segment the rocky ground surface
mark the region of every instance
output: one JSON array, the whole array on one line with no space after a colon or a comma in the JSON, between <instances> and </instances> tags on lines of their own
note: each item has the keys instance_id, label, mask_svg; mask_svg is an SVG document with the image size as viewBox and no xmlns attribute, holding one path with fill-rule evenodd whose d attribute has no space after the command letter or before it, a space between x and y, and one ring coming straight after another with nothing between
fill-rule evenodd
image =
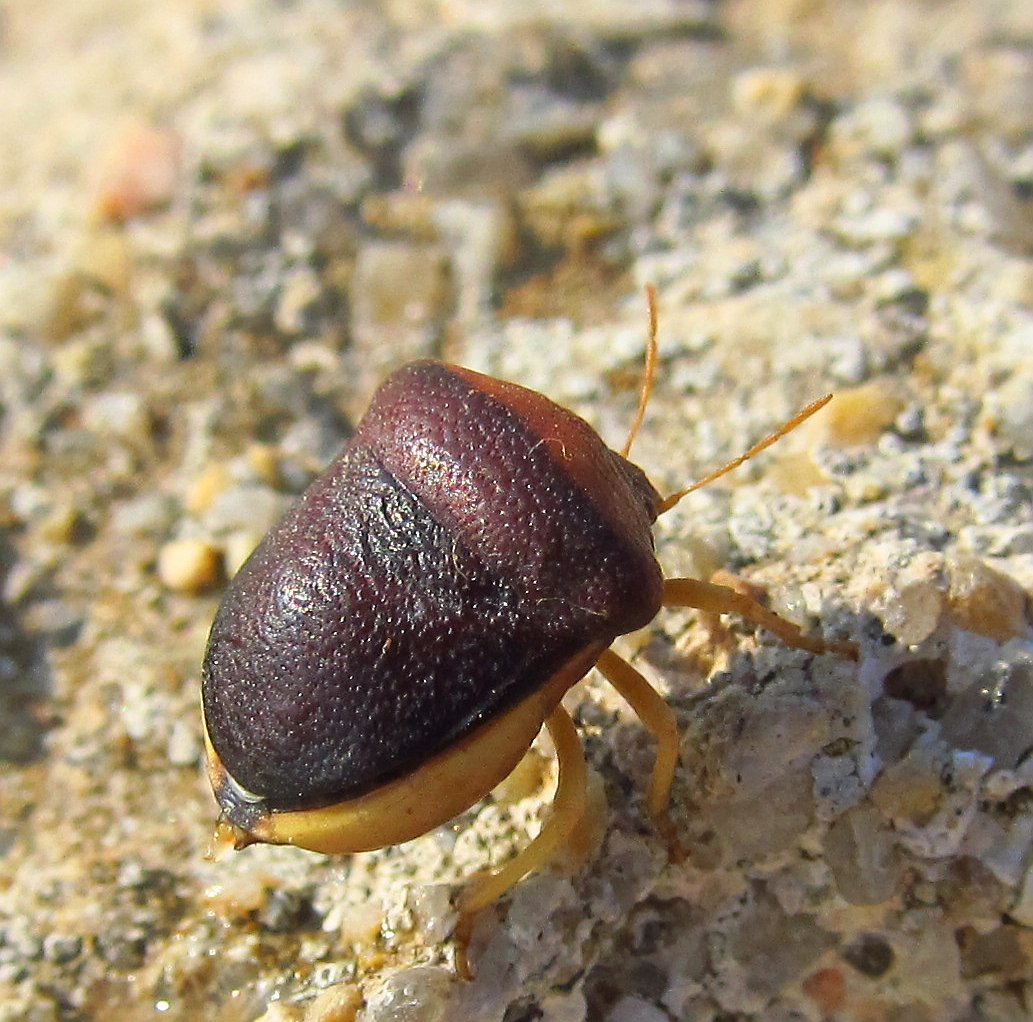
<instances>
[{"instance_id":1,"label":"rocky ground surface","mask_svg":"<svg viewBox=\"0 0 1033 1022\"><path fill-rule=\"evenodd\" d=\"M1025 0L727 0L522 0L178 0L40 0L0 10L0 855L0 1021L172 1019L223 1022L582 1022L819 1022L1012 1022L1033 1014L1033 505L1033 7ZM618 645L669 699L685 732L673 808L689 857L675 863L643 812L653 745L618 697L594 677L569 697L588 749L594 822L579 860L527 880L481 920L473 939L474 982L453 977L452 901L462 878L523 846L546 814L554 771L544 742L503 789L454 823L405 846L343 859L263 846L206 862L215 809L203 772L198 706L199 661L223 581L347 436L379 377L412 355L438 354L539 389L583 414L618 447L633 413L645 339L644 283L659 291L661 362L656 392L634 454L662 491L675 488L738 453L813 396L835 389L838 401L755 464L687 500L657 525L658 555L669 575L731 570L804 628L861 643L861 663L795 652L731 619L723 636L690 612L671 612Z\"/></svg>"}]
</instances>

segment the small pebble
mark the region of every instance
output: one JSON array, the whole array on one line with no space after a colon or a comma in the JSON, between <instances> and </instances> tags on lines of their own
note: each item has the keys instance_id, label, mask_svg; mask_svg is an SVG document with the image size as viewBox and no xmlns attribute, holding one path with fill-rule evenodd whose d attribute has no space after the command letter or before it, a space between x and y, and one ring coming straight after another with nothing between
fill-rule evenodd
<instances>
[{"instance_id":1,"label":"small pebble","mask_svg":"<svg viewBox=\"0 0 1033 1022\"><path fill-rule=\"evenodd\" d=\"M359 252L352 288L355 329L360 332L397 324L412 324L434 319L440 315L450 294L446 253L438 246L393 242L378 242L365 245Z\"/></svg>"},{"instance_id":2,"label":"small pebble","mask_svg":"<svg viewBox=\"0 0 1033 1022\"><path fill-rule=\"evenodd\" d=\"M363 1002L361 991L353 985L342 983L324 989L308 1004L304 1016L304 1022L355 1022Z\"/></svg>"},{"instance_id":3,"label":"small pebble","mask_svg":"<svg viewBox=\"0 0 1033 1022\"><path fill-rule=\"evenodd\" d=\"M454 909L451 902L452 890L449 885L436 884L417 887L410 891L408 897L408 904L412 911L415 923L427 944L439 943L447 938L456 918Z\"/></svg>"},{"instance_id":4,"label":"small pebble","mask_svg":"<svg viewBox=\"0 0 1033 1022\"><path fill-rule=\"evenodd\" d=\"M958 626L1001 642L1029 633L1030 625L1028 614L1029 595L1015 580L991 567L977 558L965 557L952 562L949 569L950 584L948 603L950 615Z\"/></svg>"},{"instance_id":5,"label":"small pebble","mask_svg":"<svg viewBox=\"0 0 1033 1022\"><path fill-rule=\"evenodd\" d=\"M225 465L221 463L213 463L206 467L202 473L189 485L184 498L184 508L192 514L202 514L208 510L217 498L230 484L230 475Z\"/></svg>"},{"instance_id":6,"label":"small pebble","mask_svg":"<svg viewBox=\"0 0 1033 1022\"><path fill-rule=\"evenodd\" d=\"M944 789L936 764L921 751L913 751L902 760L883 771L872 790L872 799L875 806L888 818L904 820L913 825L920 827L928 823L941 806L944 796ZM879 814L875 813L870 819L875 820Z\"/></svg>"},{"instance_id":7,"label":"small pebble","mask_svg":"<svg viewBox=\"0 0 1033 1022\"><path fill-rule=\"evenodd\" d=\"M69 506L52 508L50 512L39 524L39 536L48 542L60 544L69 544L81 531L85 521L77 508Z\"/></svg>"},{"instance_id":8,"label":"small pebble","mask_svg":"<svg viewBox=\"0 0 1033 1022\"><path fill-rule=\"evenodd\" d=\"M879 616L888 632L904 645L916 646L930 636L939 622L945 605L948 584L942 555L927 550L916 556L875 601L872 609Z\"/></svg>"},{"instance_id":9,"label":"small pebble","mask_svg":"<svg viewBox=\"0 0 1033 1022\"><path fill-rule=\"evenodd\" d=\"M93 396L84 403L82 412L83 424L87 429L129 440L136 440L147 437L151 430L150 417L145 403L141 396L135 393L123 391L114 391Z\"/></svg>"},{"instance_id":10,"label":"small pebble","mask_svg":"<svg viewBox=\"0 0 1033 1022\"><path fill-rule=\"evenodd\" d=\"M988 398L988 413L989 425L1017 459L1026 460L1033 458L1033 366L1027 366L1028 371L1012 373Z\"/></svg>"},{"instance_id":11,"label":"small pebble","mask_svg":"<svg viewBox=\"0 0 1033 1022\"><path fill-rule=\"evenodd\" d=\"M840 894L846 901L854 905L875 905L886 901L897 893L900 879L900 864L894 845L893 833L879 811L871 805L861 804L834 820L824 839L824 853Z\"/></svg>"},{"instance_id":12,"label":"small pebble","mask_svg":"<svg viewBox=\"0 0 1033 1022\"><path fill-rule=\"evenodd\" d=\"M220 549L205 541L192 538L170 541L159 551L157 573L165 586L173 591L195 594L214 587L220 581L222 573L222 555Z\"/></svg>"},{"instance_id":13,"label":"small pebble","mask_svg":"<svg viewBox=\"0 0 1033 1022\"><path fill-rule=\"evenodd\" d=\"M894 427L901 436L907 439L915 440L920 439L924 430L924 416L921 407L913 405L904 409L895 420Z\"/></svg>"},{"instance_id":14,"label":"small pebble","mask_svg":"<svg viewBox=\"0 0 1033 1022\"><path fill-rule=\"evenodd\" d=\"M874 380L868 384L849 390L839 391L823 414L821 424L828 442L841 447L873 443L894 422L903 404L896 395L893 384L886 380Z\"/></svg>"},{"instance_id":15,"label":"small pebble","mask_svg":"<svg viewBox=\"0 0 1033 1022\"><path fill-rule=\"evenodd\" d=\"M798 72L787 68L754 68L738 73L732 84L732 102L737 112L758 115L768 121L775 122L784 118L799 104L804 94L806 83Z\"/></svg>"},{"instance_id":16,"label":"small pebble","mask_svg":"<svg viewBox=\"0 0 1033 1022\"><path fill-rule=\"evenodd\" d=\"M300 1006L274 1002L268 1006L255 1022L302 1022L304 1009Z\"/></svg>"},{"instance_id":17,"label":"small pebble","mask_svg":"<svg viewBox=\"0 0 1033 1022\"><path fill-rule=\"evenodd\" d=\"M43 954L45 959L60 964L68 963L76 959L82 953L83 941L79 936L52 934L43 939Z\"/></svg>"},{"instance_id":18,"label":"small pebble","mask_svg":"<svg viewBox=\"0 0 1033 1022\"><path fill-rule=\"evenodd\" d=\"M846 1003L846 983L841 969L825 968L816 972L802 982L802 991L815 1002L826 1017L835 1015Z\"/></svg>"},{"instance_id":19,"label":"small pebble","mask_svg":"<svg viewBox=\"0 0 1033 1022\"><path fill-rule=\"evenodd\" d=\"M1033 59L1028 48L1001 43L968 48L961 52L960 70L964 80L973 98L976 109L986 123L1006 137L1018 143L1027 141L1033 125Z\"/></svg>"},{"instance_id":20,"label":"small pebble","mask_svg":"<svg viewBox=\"0 0 1033 1022\"><path fill-rule=\"evenodd\" d=\"M894 954L892 948L883 937L877 934L863 934L840 952L841 958L862 974L875 979L887 973L894 963Z\"/></svg>"},{"instance_id":21,"label":"small pebble","mask_svg":"<svg viewBox=\"0 0 1033 1022\"><path fill-rule=\"evenodd\" d=\"M1016 899L1010 909L1010 915L1014 920L1027 927L1033 928L1033 862L1030 862L1025 874L1023 882Z\"/></svg>"},{"instance_id":22,"label":"small pebble","mask_svg":"<svg viewBox=\"0 0 1033 1022\"><path fill-rule=\"evenodd\" d=\"M635 996L624 996L606 1016L606 1022L668 1022L669 1015L654 1005Z\"/></svg>"},{"instance_id":23,"label":"small pebble","mask_svg":"<svg viewBox=\"0 0 1033 1022\"><path fill-rule=\"evenodd\" d=\"M226 537L223 546L223 565L227 577L231 578L237 573L253 552L263 537L261 532L244 529L233 532Z\"/></svg>"},{"instance_id":24,"label":"small pebble","mask_svg":"<svg viewBox=\"0 0 1033 1022\"><path fill-rule=\"evenodd\" d=\"M97 183L95 187L94 208L99 218L112 223L121 223L166 204L172 199L178 179L181 142L178 135L172 130L137 120L129 120L121 126L99 159L95 172Z\"/></svg>"},{"instance_id":25,"label":"small pebble","mask_svg":"<svg viewBox=\"0 0 1033 1022\"><path fill-rule=\"evenodd\" d=\"M201 750L201 744L197 729L191 726L186 721L180 720L174 723L169 733L167 748L168 761L175 766L191 766L200 762Z\"/></svg>"},{"instance_id":26,"label":"small pebble","mask_svg":"<svg viewBox=\"0 0 1033 1022\"><path fill-rule=\"evenodd\" d=\"M167 532L174 522L177 512L176 502L169 496L159 493L149 493L129 500L115 507L112 513L112 527L118 533L130 536L158 535Z\"/></svg>"},{"instance_id":27,"label":"small pebble","mask_svg":"<svg viewBox=\"0 0 1033 1022\"><path fill-rule=\"evenodd\" d=\"M396 973L388 978L381 989L371 996L362 1016L362 1022L445 1022L448 1018L448 992L454 981L451 975L445 969L426 966L417 966Z\"/></svg>"},{"instance_id":28,"label":"small pebble","mask_svg":"<svg viewBox=\"0 0 1033 1022\"><path fill-rule=\"evenodd\" d=\"M256 476L268 487L275 488L281 484L280 469L280 455L277 447L271 444L256 443L251 445L246 452L247 463Z\"/></svg>"},{"instance_id":29,"label":"small pebble","mask_svg":"<svg viewBox=\"0 0 1033 1022\"><path fill-rule=\"evenodd\" d=\"M868 373L869 366L867 352L863 342L858 338L836 339L828 345L832 356L830 372L834 378L842 383L854 386L860 384Z\"/></svg>"},{"instance_id":30,"label":"small pebble","mask_svg":"<svg viewBox=\"0 0 1033 1022\"><path fill-rule=\"evenodd\" d=\"M274 319L277 329L288 335L300 334L305 330L308 310L318 302L322 294L322 289L318 277L308 268L293 270L287 277L282 287L274 315Z\"/></svg>"},{"instance_id":31,"label":"small pebble","mask_svg":"<svg viewBox=\"0 0 1033 1022\"><path fill-rule=\"evenodd\" d=\"M887 157L896 157L909 143L913 134L909 114L899 103L889 98L873 98L836 118L831 126L830 141L830 151L840 158L853 158L864 155Z\"/></svg>"},{"instance_id":32,"label":"small pebble","mask_svg":"<svg viewBox=\"0 0 1033 1022\"><path fill-rule=\"evenodd\" d=\"M287 498L264 485L252 484L240 484L226 489L217 494L205 518L205 526L208 531L220 536L231 531L239 530L264 534L281 518L286 508Z\"/></svg>"},{"instance_id":33,"label":"small pebble","mask_svg":"<svg viewBox=\"0 0 1033 1022\"><path fill-rule=\"evenodd\" d=\"M1028 935L1018 927L1005 924L987 934L981 934L970 928L960 933L961 959L962 976L969 979L978 976L992 975L1005 980L1023 980L1030 976L1031 962L1027 952L1033 949Z\"/></svg>"}]
</instances>

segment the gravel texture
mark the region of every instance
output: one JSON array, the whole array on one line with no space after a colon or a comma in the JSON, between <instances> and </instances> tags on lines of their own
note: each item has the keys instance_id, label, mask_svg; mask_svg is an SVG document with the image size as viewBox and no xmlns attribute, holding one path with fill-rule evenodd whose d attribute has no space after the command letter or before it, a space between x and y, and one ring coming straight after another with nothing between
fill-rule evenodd
<instances>
[{"instance_id":1,"label":"gravel texture","mask_svg":"<svg viewBox=\"0 0 1033 1022\"><path fill-rule=\"evenodd\" d=\"M172 1019L223 1022L740 1022L1017 1022L1033 1015L1033 244L1033 7L1025 0L698 0L384 0L179 0L43 0L0 8L0 657L0 1022ZM676 862L644 813L652 743L617 695L594 676L568 697L587 746L593 811L581 854L525 881L477 923L471 983L453 977L453 903L462 878L523 846L545 815L554 772L546 741L490 800L410 845L343 859L266 846L206 861L216 810L202 770L198 666L221 586L348 434L380 377L404 359L432 353L526 384L579 411L618 447L633 413L644 346L646 281L659 291L661 368L635 459L666 492L731 458L818 393L837 391L833 405L750 466L687 500L657 524L657 553L668 575L732 572L806 630L861 643L860 664L788 650L757 629L673 611L617 645L668 697L685 734L672 807L688 856Z\"/></svg>"}]
</instances>

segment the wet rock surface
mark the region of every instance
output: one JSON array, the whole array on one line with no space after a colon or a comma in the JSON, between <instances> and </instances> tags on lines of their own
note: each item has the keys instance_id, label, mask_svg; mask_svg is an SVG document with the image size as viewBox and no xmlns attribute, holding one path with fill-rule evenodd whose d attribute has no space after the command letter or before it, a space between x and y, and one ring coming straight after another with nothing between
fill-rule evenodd
<instances>
[{"instance_id":1,"label":"wet rock surface","mask_svg":"<svg viewBox=\"0 0 1033 1022\"><path fill-rule=\"evenodd\" d=\"M1033 433L1033 12L1020 0L992 4L687 2L333 2L47 0L3 11L0 31L0 615L0 1022L74 1022L104 1018L287 1022L745 1020L1019 1021L1033 1013ZM762 631L673 611L617 645L671 701L684 734L671 811L688 854L679 862L648 822L644 794L654 747L615 693L593 676L570 697L588 752L593 824L563 868L529 878L477 922L471 984L453 978L453 896L462 878L522 848L547 812L553 774L546 742L520 782L410 845L345 859L261 846L207 862L215 808L203 771L198 703L199 661L222 584L351 431L378 379L407 357L439 355L538 389L585 416L618 448L634 412L646 331L643 284L658 287L661 372L634 458L666 493L733 457L813 397L833 389L836 402L758 461L680 505L657 524L657 553L668 575L733 572L804 629L861 643L860 664L787 650Z\"/></svg>"}]
</instances>

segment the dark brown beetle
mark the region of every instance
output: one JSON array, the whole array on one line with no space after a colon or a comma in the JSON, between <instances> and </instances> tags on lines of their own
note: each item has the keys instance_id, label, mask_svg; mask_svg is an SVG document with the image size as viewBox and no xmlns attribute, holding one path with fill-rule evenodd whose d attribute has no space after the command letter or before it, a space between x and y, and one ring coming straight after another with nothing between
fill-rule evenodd
<instances>
[{"instance_id":1,"label":"dark brown beetle","mask_svg":"<svg viewBox=\"0 0 1033 1022\"><path fill-rule=\"evenodd\" d=\"M618 689L659 743L648 801L650 813L669 834L665 813L679 746L674 714L641 674L608 648L615 637L644 626L666 605L738 613L803 649L856 656L855 646L805 638L796 627L732 588L692 579L664 579L654 556L650 525L683 496L757 453L826 403L815 402L774 434L711 476L665 500L626 456L642 419L655 368L656 303L650 290L651 330L642 400L624 452L612 452L586 422L536 392L458 367L425 360L405 366L385 381L339 457L316 479L231 581L212 627L203 672L203 711L211 782L222 810L221 827L239 848L254 842L291 844L326 853L363 851L403 842L442 824L481 799L513 770L545 723L557 751L560 775L552 812L537 838L499 871L475 878L460 900L459 940L467 936L471 918L530 871L549 862L584 816L586 775L580 741L560 698L594 666Z\"/></svg>"}]
</instances>

